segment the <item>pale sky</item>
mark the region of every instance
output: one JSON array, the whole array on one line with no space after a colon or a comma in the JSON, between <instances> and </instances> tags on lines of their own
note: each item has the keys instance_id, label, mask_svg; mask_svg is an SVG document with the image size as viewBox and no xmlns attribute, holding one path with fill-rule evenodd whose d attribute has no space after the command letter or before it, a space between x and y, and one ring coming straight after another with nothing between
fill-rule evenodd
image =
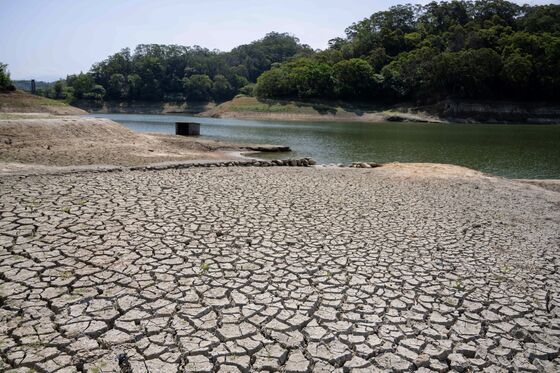
<instances>
[{"instance_id":1,"label":"pale sky","mask_svg":"<svg viewBox=\"0 0 560 373\"><path fill-rule=\"evenodd\" d=\"M7 63L13 79L55 80L68 74L88 71L91 65L126 47L134 48L138 44L158 43L163 44L195 45L227 51L236 46L261 38L270 31L287 32L297 36L303 42L314 48L324 49L329 39L344 35L344 29L353 23L398 3L425 3L429 1L360 0L131 0L0 0L0 62ZM560 0L530 0L517 3L541 4L554 3L559 4Z\"/></svg>"}]
</instances>

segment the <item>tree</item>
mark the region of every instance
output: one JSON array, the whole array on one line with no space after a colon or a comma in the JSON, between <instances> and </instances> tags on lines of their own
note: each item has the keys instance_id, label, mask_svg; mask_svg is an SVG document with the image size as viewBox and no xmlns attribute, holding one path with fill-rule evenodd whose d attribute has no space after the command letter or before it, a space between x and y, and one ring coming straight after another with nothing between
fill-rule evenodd
<instances>
[{"instance_id":1,"label":"tree","mask_svg":"<svg viewBox=\"0 0 560 373\"><path fill-rule=\"evenodd\" d=\"M65 98L64 97L64 86L63 81L59 80L55 82L54 87L54 98L59 99Z\"/></svg>"},{"instance_id":2,"label":"tree","mask_svg":"<svg viewBox=\"0 0 560 373\"><path fill-rule=\"evenodd\" d=\"M544 32L557 34L560 33L560 6L556 5L546 5L542 6L538 6L525 8L526 15L518 20L521 27L527 31L533 33L542 33Z\"/></svg>"},{"instance_id":3,"label":"tree","mask_svg":"<svg viewBox=\"0 0 560 373\"><path fill-rule=\"evenodd\" d=\"M13 86L11 81L9 72L7 70L7 64L4 64L0 62L0 90L15 90L15 87Z\"/></svg>"},{"instance_id":4,"label":"tree","mask_svg":"<svg viewBox=\"0 0 560 373\"><path fill-rule=\"evenodd\" d=\"M99 100L103 100L104 97L106 93L106 91L104 87L100 85L94 85L94 86L91 91L91 92L94 96L94 99Z\"/></svg>"},{"instance_id":5,"label":"tree","mask_svg":"<svg viewBox=\"0 0 560 373\"><path fill-rule=\"evenodd\" d=\"M432 61L430 83L428 89L442 97L490 98L496 94L500 89L499 79L502 68L502 61L500 56L496 52L491 49L482 48L482 49L467 50L458 52L445 52L434 57Z\"/></svg>"},{"instance_id":6,"label":"tree","mask_svg":"<svg viewBox=\"0 0 560 373\"><path fill-rule=\"evenodd\" d=\"M95 83L93 77L89 74L81 73L77 75L72 75L67 77L67 84L73 88L75 97L79 99L88 98L92 97L89 95L94 87Z\"/></svg>"},{"instance_id":7,"label":"tree","mask_svg":"<svg viewBox=\"0 0 560 373\"><path fill-rule=\"evenodd\" d=\"M407 98L415 95L419 97L423 96L429 90L432 85L433 79L432 69L433 65L433 58L439 54L435 48L424 47L407 53L402 53L394 60L383 68L381 72L384 78L384 83L388 94L393 97L400 98Z\"/></svg>"},{"instance_id":8,"label":"tree","mask_svg":"<svg viewBox=\"0 0 560 373\"><path fill-rule=\"evenodd\" d=\"M331 98L334 94L334 87L333 70L331 66L325 63L317 62L307 58L301 65L292 70L293 79L298 98Z\"/></svg>"},{"instance_id":9,"label":"tree","mask_svg":"<svg viewBox=\"0 0 560 373\"><path fill-rule=\"evenodd\" d=\"M127 83L129 91L128 92L128 98L135 100L136 99L140 99L141 97L142 79L138 74L132 74L127 77Z\"/></svg>"},{"instance_id":10,"label":"tree","mask_svg":"<svg viewBox=\"0 0 560 373\"><path fill-rule=\"evenodd\" d=\"M254 95L255 87L255 83L250 83L244 86L239 89L239 93L245 95L249 96L253 96Z\"/></svg>"},{"instance_id":11,"label":"tree","mask_svg":"<svg viewBox=\"0 0 560 373\"><path fill-rule=\"evenodd\" d=\"M202 101L206 101L210 100L213 83L209 76L205 74L195 74L190 77L183 80L187 99L189 100Z\"/></svg>"},{"instance_id":12,"label":"tree","mask_svg":"<svg viewBox=\"0 0 560 373\"><path fill-rule=\"evenodd\" d=\"M309 53L313 51L308 46L300 44L299 39L286 33L271 32L261 39L251 43L234 48L225 58L233 65L243 65L246 69L247 73L246 78L253 83L264 72L270 69L273 63L286 61L289 58L299 53Z\"/></svg>"},{"instance_id":13,"label":"tree","mask_svg":"<svg viewBox=\"0 0 560 373\"><path fill-rule=\"evenodd\" d=\"M123 98L127 96L127 83L126 79L124 75L119 73L116 73L110 76L107 87L107 92L108 96L112 98L117 99Z\"/></svg>"},{"instance_id":14,"label":"tree","mask_svg":"<svg viewBox=\"0 0 560 373\"><path fill-rule=\"evenodd\" d=\"M232 86L226 78L222 75L216 75L213 82L211 90L211 94L213 99L217 101L224 101L230 99L234 96L235 92Z\"/></svg>"},{"instance_id":15,"label":"tree","mask_svg":"<svg viewBox=\"0 0 560 373\"><path fill-rule=\"evenodd\" d=\"M258 79L254 90L257 97L264 98L277 98L296 97L297 92L289 75L287 69L279 67L277 67L263 73Z\"/></svg>"},{"instance_id":16,"label":"tree","mask_svg":"<svg viewBox=\"0 0 560 373\"><path fill-rule=\"evenodd\" d=\"M509 89L516 91L518 95L522 96L528 93L533 74L533 70L534 72L532 57L526 54L522 54L518 49L506 51L502 57L503 61L502 76Z\"/></svg>"},{"instance_id":17,"label":"tree","mask_svg":"<svg viewBox=\"0 0 560 373\"><path fill-rule=\"evenodd\" d=\"M335 90L338 96L342 98L367 98L371 97L379 86L378 87L379 79L374 74L373 68L363 59L354 58L349 60L342 61L334 65L333 70L333 76L335 83Z\"/></svg>"}]
</instances>

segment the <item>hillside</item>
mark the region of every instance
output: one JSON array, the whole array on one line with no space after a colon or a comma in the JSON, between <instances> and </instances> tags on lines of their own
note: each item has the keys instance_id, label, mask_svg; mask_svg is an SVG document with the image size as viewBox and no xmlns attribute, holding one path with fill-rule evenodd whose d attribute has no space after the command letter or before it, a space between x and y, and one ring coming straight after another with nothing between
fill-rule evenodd
<instances>
[{"instance_id":1,"label":"hillside","mask_svg":"<svg viewBox=\"0 0 560 373\"><path fill-rule=\"evenodd\" d=\"M61 101L54 100L39 96L34 95L21 91L16 91L14 92L0 92L0 113L42 113L58 115L78 115L87 114L87 112L81 109L69 105Z\"/></svg>"},{"instance_id":2,"label":"hillside","mask_svg":"<svg viewBox=\"0 0 560 373\"><path fill-rule=\"evenodd\" d=\"M53 98L55 88L64 97L77 100L128 102L160 102L227 101L239 94L254 95L261 98L281 100L366 102L373 105L380 101L396 104L411 102L426 105L448 100L489 100L499 102L558 103L560 88L560 5L522 6L512 2L499 0L472 1L462 0L450 2L433 2L423 5L400 5L369 15L345 29L346 37L329 40L329 47L323 50L313 50L293 35L273 32L260 39L225 52L194 46L140 44L133 50L126 48L93 65L88 72L69 76L44 93Z\"/></svg>"}]
</instances>

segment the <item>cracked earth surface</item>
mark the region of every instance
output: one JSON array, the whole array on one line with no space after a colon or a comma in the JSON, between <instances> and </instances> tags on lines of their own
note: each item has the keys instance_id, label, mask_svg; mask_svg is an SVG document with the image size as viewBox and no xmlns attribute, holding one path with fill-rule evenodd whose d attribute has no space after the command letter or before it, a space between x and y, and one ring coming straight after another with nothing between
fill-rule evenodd
<instances>
[{"instance_id":1,"label":"cracked earth surface","mask_svg":"<svg viewBox=\"0 0 560 373\"><path fill-rule=\"evenodd\" d=\"M0 371L29 372L233 372L274 371L291 372L462 371L560 371L560 250L560 194L502 179L486 177L409 177L376 169L232 168L96 173L0 178Z\"/></svg>"}]
</instances>

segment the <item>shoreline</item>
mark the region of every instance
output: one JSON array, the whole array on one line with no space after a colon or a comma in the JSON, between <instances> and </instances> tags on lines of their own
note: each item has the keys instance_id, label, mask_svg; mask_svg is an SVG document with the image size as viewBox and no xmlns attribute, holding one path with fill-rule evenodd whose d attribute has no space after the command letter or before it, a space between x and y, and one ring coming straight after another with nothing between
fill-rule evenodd
<instances>
[{"instance_id":1,"label":"shoreline","mask_svg":"<svg viewBox=\"0 0 560 373\"><path fill-rule=\"evenodd\" d=\"M247 159L233 152L282 152L291 151L289 147L280 145L237 143L194 137L177 136L158 133L137 133L109 119L97 118L88 118L80 116L56 116L48 114L32 114L18 113L0 118L0 164L5 170L52 167L81 167L94 165L101 167L129 167L167 162L234 160Z\"/></svg>"},{"instance_id":2,"label":"shoreline","mask_svg":"<svg viewBox=\"0 0 560 373\"><path fill-rule=\"evenodd\" d=\"M152 133L137 133L109 119L87 118L80 116L59 116L41 113L11 113L8 120L0 118L0 175L56 174L60 173L125 171L138 169L155 170L196 167L197 164L206 164L210 167L222 167L229 162L261 162L255 166L268 166L267 162L272 162L269 157L259 157L260 154L274 152L283 153L291 149L285 146L253 144L239 144L198 138ZM503 177L504 179L526 183L560 193L560 179L520 179ZM442 167L439 163L401 163L395 162L382 165L386 169L398 165L407 168L418 166L425 171L429 167ZM468 168L447 163L444 168L453 167L466 174L483 173ZM334 165L333 168L361 168L360 165ZM328 168L331 166L322 164L316 168ZM36 160L42 160L42 164L38 164ZM495 175L488 175L494 177L502 177Z\"/></svg>"},{"instance_id":3,"label":"shoreline","mask_svg":"<svg viewBox=\"0 0 560 373\"><path fill-rule=\"evenodd\" d=\"M465 100L461 101L447 100L428 105L418 105L410 103L388 104L367 104L339 102L304 102L285 100L260 100L254 97L236 96L233 100L222 103L197 115L204 117L292 121L327 121L375 122L439 123L454 124L468 123L479 124L560 124L560 104L516 102L470 101Z\"/></svg>"},{"instance_id":4,"label":"shoreline","mask_svg":"<svg viewBox=\"0 0 560 373\"><path fill-rule=\"evenodd\" d=\"M283 121L308 123L313 122L358 122L371 123L390 122L413 123L436 124L451 123L428 115L399 113L368 113L361 116L344 114L339 116L328 114L296 114L292 113L252 112L231 111L219 114L211 113L213 112L196 114L195 116L205 118L236 119L274 121Z\"/></svg>"},{"instance_id":5,"label":"shoreline","mask_svg":"<svg viewBox=\"0 0 560 373\"><path fill-rule=\"evenodd\" d=\"M150 114L189 115L214 118L306 122L392 122L460 124L464 123L481 124L529 124L533 125L560 124L560 104L552 103L513 102L461 100L463 101L446 100L427 105L408 103L387 104L383 103L317 102L309 102L289 100L261 100L254 97L239 95L229 101L220 103L208 102L120 102L106 101L99 107L87 102L79 102L78 106L93 114Z\"/></svg>"},{"instance_id":6,"label":"shoreline","mask_svg":"<svg viewBox=\"0 0 560 373\"><path fill-rule=\"evenodd\" d=\"M258 153L242 151L230 151L222 153L227 157L222 159L198 159L175 162L171 161L124 166L96 164L86 165L54 166L37 164L9 163L0 162L0 178L40 176L60 176L72 174L108 173L137 171L144 172L206 168L268 168L273 167L306 168L318 171L335 169L346 170L351 169L359 172L377 172L395 174L407 179L428 178L459 178L467 180L485 179L498 181L503 180L514 185L519 183L529 188L549 192L560 193L560 179L529 179L509 178L487 173L459 165L422 162L393 162L382 164L356 162L346 165L318 164L310 158L267 160L255 157ZM372 164L372 166L360 166L365 164Z\"/></svg>"}]
</instances>

